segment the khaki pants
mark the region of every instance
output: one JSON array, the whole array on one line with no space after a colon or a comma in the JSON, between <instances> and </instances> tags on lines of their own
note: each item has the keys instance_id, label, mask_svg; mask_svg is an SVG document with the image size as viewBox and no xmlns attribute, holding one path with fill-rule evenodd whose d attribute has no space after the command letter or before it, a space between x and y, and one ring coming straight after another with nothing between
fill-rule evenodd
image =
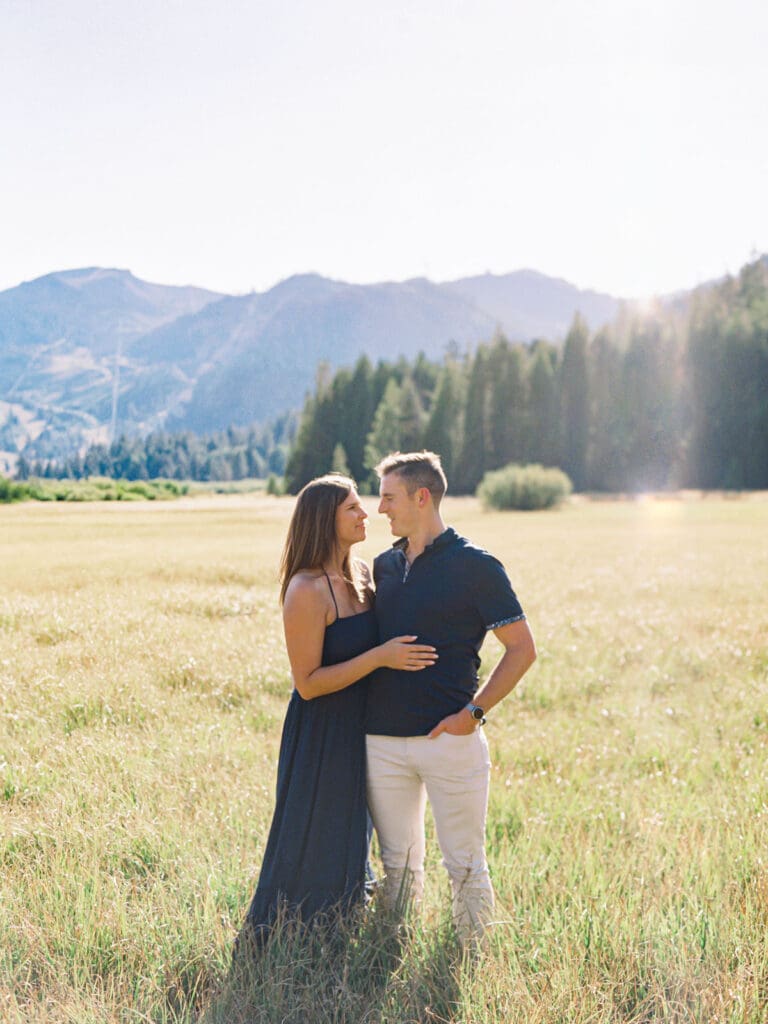
<instances>
[{"instance_id":1,"label":"khaki pants","mask_svg":"<svg viewBox=\"0 0 768 1024\"><path fill-rule=\"evenodd\" d=\"M424 818L427 796L431 805L444 865L450 877L453 893L453 917L463 945L480 936L492 917L494 896L485 855L485 828L490 770L487 742L481 728L466 737L442 733L437 738L367 735L367 779L369 808L378 837L385 873L384 904L394 908L403 894L419 902L423 892L425 845Z\"/></svg>"}]
</instances>

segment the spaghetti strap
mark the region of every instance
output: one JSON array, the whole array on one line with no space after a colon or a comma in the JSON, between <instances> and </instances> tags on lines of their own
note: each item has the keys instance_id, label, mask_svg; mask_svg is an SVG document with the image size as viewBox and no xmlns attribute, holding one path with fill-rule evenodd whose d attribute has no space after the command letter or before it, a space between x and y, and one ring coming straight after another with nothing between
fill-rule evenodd
<instances>
[{"instance_id":1,"label":"spaghetti strap","mask_svg":"<svg viewBox=\"0 0 768 1024\"><path fill-rule=\"evenodd\" d=\"M330 579L327 573L323 569L323 573L326 579L334 605L336 613L336 619L333 621L337 621L340 617L338 606L333 589Z\"/></svg>"}]
</instances>

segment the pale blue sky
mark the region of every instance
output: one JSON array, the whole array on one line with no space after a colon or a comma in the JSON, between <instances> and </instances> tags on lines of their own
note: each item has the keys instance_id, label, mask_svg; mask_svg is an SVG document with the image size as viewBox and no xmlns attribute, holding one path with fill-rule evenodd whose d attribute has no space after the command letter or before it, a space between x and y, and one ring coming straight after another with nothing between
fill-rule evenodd
<instances>
[{"instance_id":1,"label":"pale blue sky","mask_svg":"<svg viewBox=\"0 0 768 1024\"><path fill-rule=\"evenodd\" d=\"M628 297L675 290L739 268L754 252L768 250L768 4L754 0L523 0L428 1L268 0L0 0L0 289L57 269L95 265L124 267L151 281L200 284L224 291L263 290L291 273L313 271L351 281L398 280L423 274L435 280L528 267Z\"/></svg>"}]
</instances>

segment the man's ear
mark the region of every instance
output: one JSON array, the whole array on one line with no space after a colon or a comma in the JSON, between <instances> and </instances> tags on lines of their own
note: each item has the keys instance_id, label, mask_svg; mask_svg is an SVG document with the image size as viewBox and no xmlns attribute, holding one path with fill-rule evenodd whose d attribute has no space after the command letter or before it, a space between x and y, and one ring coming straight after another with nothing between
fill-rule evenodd
<instances>
[{"instance_id":1,"label":"man's ear","mask_svg":"<svg viewBox=\"0 0 768 1024\"><path fill-rule=\"evenodd\" d=\"M430 493L428 488L423 487L418 489L418 507L421 508L425 507L430 497Z\"/></svg>"}]
</instances>

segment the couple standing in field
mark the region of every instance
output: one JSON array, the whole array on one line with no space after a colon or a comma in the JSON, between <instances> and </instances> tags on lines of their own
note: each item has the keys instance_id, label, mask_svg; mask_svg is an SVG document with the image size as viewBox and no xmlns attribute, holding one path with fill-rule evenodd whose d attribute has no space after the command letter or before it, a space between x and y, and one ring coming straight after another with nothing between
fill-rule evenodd
<instances>
[{"instance_id":1,"label":"couple standing in field","mask_svg":"<svg viewBox=\"0 0 768 1024\"><path fill-rule=\"evenodd\" d=\"M488 746L481 727L487 713L509 694L536 657L534 643L521 607L500 562L444 525L439 508L447 483L438 456L430 452L388 455L375 469L380 479L380 513L386 514L397 542L374 561L373 579L366 564L350 556L353 545L365 539L367 516L351 479L333 474L311 481L299 494L288 532L281 568L284 628L294 687L283 728L278 767L276 806L257 887L239 940L261 946L277 918L298 913L302 920L362 904L368 875L369 819L376 830L384 869L382 900L388 910L421 899L424 875L426 798L430 800L439 843L452 886L454 922L463 946L476 944L493 917L494 896L485 854L485 827L490 769ZM489 629L500 639L505 651L482 688L478 690L479 649Z\"/></svg>"}]
</instances>

